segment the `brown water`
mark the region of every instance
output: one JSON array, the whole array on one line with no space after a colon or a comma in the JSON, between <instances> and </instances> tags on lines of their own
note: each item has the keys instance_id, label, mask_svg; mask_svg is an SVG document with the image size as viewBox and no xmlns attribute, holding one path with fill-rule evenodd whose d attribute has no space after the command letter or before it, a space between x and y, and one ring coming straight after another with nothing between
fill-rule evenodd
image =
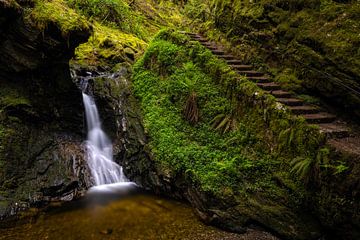
<instances>
[{"instance_id":1,"label":"brown water","mask_svg":"<svg viewBox=\"0 0 360 240\"><path fill-rule=\"evenodd\" d=\"M58 240L64 240L117 239L121 240L154 239L187 239L191 240L200 239L225 239L253 240L257 239L262 240L274 240L278 239L268 233L257 230L250 230L245 234L241 235L222 231L218 229L204 224L198 220L190 206L184 203L136 191L131 194L107 193L93 193L79 201L66 204L38 212L25 221L17 222L13 226L0 229L0 239L18 240L39 240L43 239Z\"/></svg>"}]
</instances>

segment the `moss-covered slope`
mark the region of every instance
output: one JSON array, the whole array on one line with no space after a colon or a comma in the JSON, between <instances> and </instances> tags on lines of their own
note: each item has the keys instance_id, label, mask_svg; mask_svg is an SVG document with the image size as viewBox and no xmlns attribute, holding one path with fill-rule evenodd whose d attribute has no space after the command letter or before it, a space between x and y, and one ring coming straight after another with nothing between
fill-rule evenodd
<instances>
[{"instance_id":1,"label":"moss-covered slope","mask_svg":"<svg viewBox=\"0 0 360 240\"><path fill-rule=\"evenodd\" d=\"M354 226L350 227L351 231L355 229L357 214L350 209L358 207L354 200L354 196L344 196L334 188L345 176L356 177L356 171L351 172L343 156L333 156L331 152L324 144L324 137L313 127L307 125L302 119L294 118L269 95L264 94L256 85L243 78L239 78L225 63L214 56L197 42L193 42L184 35L169 30L159 33L151 43L143 57L134 66L134 92L140 99L144 115L144 125L150 137L148 147L152 160L140 162L135 160L126 162L128 175L145 186L188 199L198 210L200 215L204 220L228 229L235 230L254 222L264 225L286 238L293 239L314 239L323 231L322 227L345 226L344 218L349 217ZM328 219L335 219L325 211L326 206L336 206L340 199L343 203L336 213L340 218L329 224Z\"/></svg>"}]
</instances>

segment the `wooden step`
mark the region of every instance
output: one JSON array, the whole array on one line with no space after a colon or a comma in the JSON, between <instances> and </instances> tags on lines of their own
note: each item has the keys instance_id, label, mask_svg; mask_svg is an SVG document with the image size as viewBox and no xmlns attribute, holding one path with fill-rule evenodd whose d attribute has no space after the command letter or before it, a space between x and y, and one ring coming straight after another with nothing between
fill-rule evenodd
<instances>
[{"instance_id":1,"label":"wooden step","mask_svg":"<svg viewBox=\"0 0 360 240\"><path fill-rule=\"evenodd\" d=\"M293 114L311 114L320 112L320 109L312 106L307 105L303 105L301 106L289 106L289 108Z\"/></svg>"},{"instance_id":2,"label":"wooden step","mask_svg":"<svg viewBox=\"0 0 360 240\"><path fill-rule=\"evenodd\" d=\"M295 98L276 98L276 102L277 101L288 106L299 106L303 104L303 101L299 99Z\"/></svg>"},{"instance_id":3,"label":"wooden step","mask_svg":"<svg viewBox=\"0 0 360 240\"><path fill-rule=\"evenodd\" d=\"M246 65L232 64L234 65L229 65L230 67L236 70L240 71L244 71L252 69L252 66L250 65Z\"/></svg>"},{"instance_id":4,"label":"wooden step","mask_svg":"<svg viewBox=\"0 0 360 240\"><path fill-rule=\"evenodd\" d=\"M245 71L238 71L237 73L241 75L244 75L250 77L259 77L264 75L264 73L259 72L255 71L247 70Z\"/></svg>"},{"instance_id":5,"label":"wooden step","mask_svg":"<svg viewBox=\"0 0 360 240\"><path fill-rule=\"evenodd\" d=\"M346 125L339 123L321 123L319 124L318 124L320 131L321 132L325 134L329 138L344 138L349 136L350 130Z\"/></svg>"},{"instance_id":6,"label":"wooden step","mask_svg":"<svg viewBox=\"0 0 360 240\"><path fill-rule=\"evenodd\" d=\"M247 76L248 80L259 83L269 83L270 81L268 77L264 76L248 76L248 78Z\"/></svg>"},{"instance_id":7,"label":"wooden step","mask_svg":"<svg viewBox=\"0 0 360 240\"><path fill-rule=\"evenodd\" d=\"M257 86L265 90L280 90L280 88L281 88L279 84L272 82L268 83L256 83Z\"/></svg>"},{"instance_id":8,"label":"wooden step","mask_svg":"<svg viewBox=\"0 0 360 240\"><path fill-rule=\"evenodd\" d=\"M321 113L307 114L301 114L300 116L304 117L308 123L330 123L334 121L336 117L334 115L324 112L319 112Z\"/></svg>"},{"instance_id":9,"label":"wooden step","mask_svg":"<svg viewBox=\"0 0 360 240\"><path fill-rule=\"evenodd\" d=\"M291 93L283 90L277 90L273 91L265 91L270 94L271 94L276 97L281 98L289 98L293 95Z\"/></svg>"},{"instance_id":10,"label":"wooden step","mask_svg":"<svg viewBox=\"0 0 360 240\"><path fill-rule=\"evenodd\" d=\"M234 59L234 56L232 55L219 55L218 57L223 59L226 60L230 60Z\"/></svg>"}]
</instances>

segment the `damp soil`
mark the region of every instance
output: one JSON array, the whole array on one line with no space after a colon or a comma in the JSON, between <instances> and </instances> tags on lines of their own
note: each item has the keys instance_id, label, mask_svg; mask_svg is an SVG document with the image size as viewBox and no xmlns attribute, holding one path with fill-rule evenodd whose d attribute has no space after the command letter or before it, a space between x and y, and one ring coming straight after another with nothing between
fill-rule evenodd
<instances>
[{"instance_id":1,"label":"damp soil","mask_svg":"<svg viewBox=\"0 0 360 240\"><path fill-rule=\"evenodd\" d=\"M74 239L78 240L103 239L139 240L146 239L189 239L193 240L200 239L219 239L230 240L234 239L245 240L276 240L279 239L260 229L250 229L244 234L239 234L226 232L211 226L207 226L198 219L189 205L185 203L162 197L153 195L142 191L131 189L132 190L113 192L99 191L91 192L82 199L77 201L63 204L59 203L55 203L45 209L39 210L33 209L26 213L22 219L1 224L0 231L0 239L8 239L14 240L19 239L35 240L46 239L57 240Z\"/></svg>"}]
</instances>

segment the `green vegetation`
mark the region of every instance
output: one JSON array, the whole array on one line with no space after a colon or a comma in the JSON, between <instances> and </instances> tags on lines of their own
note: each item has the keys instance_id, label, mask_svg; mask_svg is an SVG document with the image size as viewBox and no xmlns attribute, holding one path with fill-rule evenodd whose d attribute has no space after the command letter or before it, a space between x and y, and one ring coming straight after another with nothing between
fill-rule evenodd
<instances>
[{"instance_id":1,"label":"green vegetation","mask_svg":"<svg viewBox=\"0 0 360 240\"><path fill-rule=\"evenodd\" d=\"M353 204L352 197L342 196L336 192L340 187L346 189L348 183L341 183L342 177L352 170L349 158L337 155L325 145L325 139L316 126L308 126L304 119L293 117L283 105L276 102L274 97L266 94L253 83L235 73L225 62L218 59L197 42L174 30L159 30L165 27L178 30L186 30L190 25L194 32L201 32L209 38L223 45L245 63L251 63L262 71L266 71L278 82L290 91L301 93L300 97L309 103L320 103L319 99L308 96L304 87L315 88L330 95L340 95L342 100L349 99L350 105L359 102L356 96L343 94L330 79L322 75L327 74L339 79L347 86L357 86L359 71L358 35L359 3L351 0L343 3L327 0L282 1L278 0L244 1L208 0L168 1L164 0L34 0L33 4L26 5L25 20L45 33L56 25L64 37L70 37L72 30L92 34L88 41L77 48L71 64L84 70L107 71L130 70L133 63L133 91L140 101L143 112L145 129L149 137L146 149L153 158L146 165L154 160L156 169L185 181L185 186L204 192L226 206L236 206L236 212L247 225L247 219L260 222L270 228L285 232L294 225L307 233L312 231L301 224L305 222L302 210L314 205L310 210L317 213L322 222L332 226L350 214L346 213ZM31 145L41 148L46 144L37 140L48 134L23 123L25 118L32 119L37 113L35 98L28 98L28 89L22 91L23 85L15 86L8 82L0 91L0 169L11 168L13 163L6 162L4 151L13 152L20 166L14 175L24 172L31 163L21 164L29 158L24 152ZM118 99L130 95L128 80L125 85L122 79L98 78L94 79L93 89L108 108L117 109ZM5 190L17 187L18 181L14 176L3 182L4 174L0 171L0 182ZM21 198L27 199L26 190L19 189ZM285 226L278 226L287 221L294 221ZM115 118L111 110L108 118ZM115 124L111 130L117 134ZM348 178L344 182L356 182ZM5 4L16 4L14 0ZM40 84L35 78L33 84ZM326 205L331 205L328 213ZM140 151L136 148L127 151ZM28 140L27 135L35 137ZM334 214L336 220L330 220Z\"/></svg>"},{"instance_id":2,"label":"green vegetation","mask_svg":"<svg viewBox=\"0 0 360 240\"><path fill-rule=\"evenodd\" d=\"M319 147L323 144L323 138L315 128L307 126L302 119L292 119L289 113L276 104L273 98L265 94L252 83L244 79L240 79L229 68L225 63L215 57L207 50L198 43L192 42L186 37L170 30L159 33L151 43L142 59L138 61L134 67L134 82L135 94L140 97L144 113L145 126L151 138L150 147L155 155L158 162L175 171L183 172L192 177L195 182L199 181L201 188L220 194L226 189L230 189L234 192L245 191L244 186L238 182L251 182L258 187L265 189L271 186L276 188L270 179L275 172L287 171L291 163L283 159L297 159L297 163L302 159L307 159L306 166L294 163L293 172L303 177L315 178L317 173L312 171L321 159L316 160ZM187 117L189 107L193 112Z\"/></svg>"},{"instance_id":3,"label":"green vegetation","mask_svg":"<svg viewBox=\"0 0 360 240\"><path fill-rule=\"evenodd\" d=\"M93 33L88 42L77 48L75 60L71 63L86 67L112 67L118 63L123 62L128 62L132 63L138 54L142 53L149 39L163 27L181 27L186 19L181 15L178 7L170 1L155 1L151 0L137 1L109 0L54 0L48 1L36 0L34 3L35 7L28 10L26 17L32 24L43 30L44 30L51 24L55 24L60 27L64 36L68 35L69 31L79 30L86 31L92 31Z\"/></svg>"},{"instance_id":4,"label":"green vegetation","mask_svg":"<svg viewBox=\"0 0 360 240\"><path fill-rule=\"evenodd\" d=\"M35 0L35 8L31 10L28 14L27 18L40 29L44 29L51 23L58 25L61 29L63 34L66 35L71 31L77 30L90 29L90 26L85 17L78 14L72 9L69 8L64 0L57 0L47 1Z\"/></svg>"},{"instance_id":5,"label":"green vegetation","mask_svg":"<svg viewBox=\"0 0 360 240\"><path fill-rule=\"evenodd\" d=\"M306 124L304 119L294 117L271 96L266 94L253 83L233 72L226 63L213 56L211 52L189 38L173 30L162 30L150 43L144 55L134 66L133 81L135 95L139 98L144 116L144 126L150 137L148 145L156 164L156 168L173 176L183 176L188 183L225 203L229 201L233 204L237 204L237 209L240 213L288 235L287 229L275 224L273 219L282 218L279 222L303 218L298 211L295 218L291 217L294 211L306 208L316 212L323 223L327 223L331 217L326 211L323 203L335 205L342 203L338 210L332 209L332 213L339 216L336 221L341 222L346 216L355 218L349 210L355 204L349 198L335 194L330 189L338 184L341 178L347 175L350 168L347 160L334 154L325 144L325 136L321 135L316 126ZM282 74L291 74L291 70L285 69ZM313 230L301 227L307 234ZM316 209L308 208L308 204L316 206ZM317 226L309 223L306 227ZM309 102L317 100L308 98ZM325 199L318 201L321 196Z\"/></svg>"},{"instance_id":6,"label":"green vegetation","mask_svg":"<svg viewBox=\"0 0 360 240\"><path fill-rule=\"evenodd\" d=\"M360 96L354 91L349 91L350 88L359 91L360 64L359 39L360 5L359 1L308 0L300 1L287 1L269 0L251 1L203 0L189 0L185 8L185 12L193 21L194 31L203 32L208 38L221 43L246 63L252 63L260 69L274 74L274 80L283 83L288 90L304 93L304 86L308 89L314 89L327 97L333 97L341 107L345 106L359 117L360 115L357 107L360 102Z\"/></svg>"},{"instance_id":7,"label":"green vegetation","mask_svg":"<svg viewBox=\"0 0 360 240\"><path fill-rule=\"evenodd\" d=\"M142 52L146 45L146 43L142 40L133 35L125 33L116 29L104 26L96 22L93 25L93 33L88 42L80 45L76 50L73 62L87 68L94 67L104 67L113 66L119 63L126 62L133 62L137 55Z\"/></svg>"}]
</instances>

